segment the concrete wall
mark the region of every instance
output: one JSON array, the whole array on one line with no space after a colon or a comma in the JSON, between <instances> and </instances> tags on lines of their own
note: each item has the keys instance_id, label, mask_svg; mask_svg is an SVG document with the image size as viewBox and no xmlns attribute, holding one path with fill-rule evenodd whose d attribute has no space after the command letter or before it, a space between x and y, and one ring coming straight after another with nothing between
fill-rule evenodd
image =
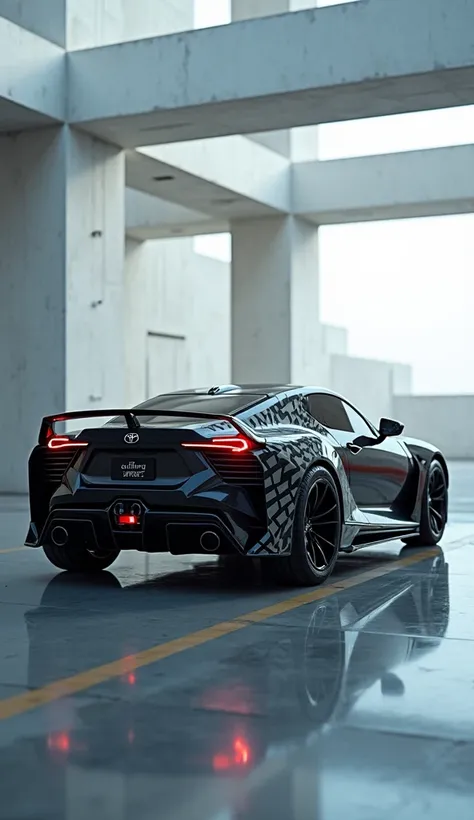
<instances>
[{"instance_id":1,"label":"concrete wall","mask_svg":"<svg viewBox=\"0 0 474 820\"><path fill-rule=\"evenodd\" d=\"M125 291L128 308L125 322L127 383L126 388L126 403L135 403L168 389L173 379L172 368L178 367L179 373L173 385L174 389L194 387L200 384L227 383L230 379L230 270L227 264L193 253L193 239L170 239L140 243L130 239L126 241ZM160 350L163 357L162 379L158 376Z\"/></svg>"},{"instance_id":2,"label":"concrete wall","mask_svg":"<svg viewBox=\"0 0 474 820\"><path fill-rule=\"evenodd\" d=\"M29 30L64 47L66 34L66 19L65 8L66 0L0 0L0 16L4 17L20 26Z\"/></svg>"},{"instance_id":3,"label":"concrete wall","mask_svg":"<svg viewBox=\"0 0 474 820\"><path fill-rule=\"evenodd\" d=\"M330 360L330 387L345 396L371 420L376 425L381 416L391 416L393 412L393 364L385 362L341 355L331 355Z\"/></svg>"},{"instance_id":4,"label":"concrete wall","mask_svg":"<svg viewBox=\"0 0 474 820\"><path fill-rule=\"evenodd\" d=\"M323 353L330 356L334 354L345 355L347 354L348 339L348 332L345 328L331 325L326 325L322 324L323 349Z\"/></svg>"},{"instance_id":5,"label":"concrete wall","mask_svg":"<svg viewBox=\"0 0 474 820\"><path fill-rule=\"evenodd\" d=\"M474 395L454 396L401 396L394 397L394 416L405 423L405 431L407 435L423 439L433 443L450 459L474 459Z\"/></svg>"},{"instance_id":6,"label":"concrete wall","mask_svg":"<svg viewBox=\"0 0 474 820\"><path fill-rule=\"evenodd\" d=\"M413 385L413 368L409 365L397 363L392 363L392 387L394 396L401 395L411 395L413 391L412 387Z\"/></svg>"}]
</instances>

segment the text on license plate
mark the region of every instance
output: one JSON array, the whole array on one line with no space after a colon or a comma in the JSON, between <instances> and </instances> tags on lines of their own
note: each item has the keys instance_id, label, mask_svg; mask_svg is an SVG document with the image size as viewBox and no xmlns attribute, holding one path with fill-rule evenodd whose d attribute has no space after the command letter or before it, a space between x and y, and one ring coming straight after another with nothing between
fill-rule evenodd
<instances>
[{"instance_id":1,"label":"text on license plate","mask_svg":"<svg viewBox=\"0 0 474 820\"><path fill-rule=\"evenodd\" d=\"M155 460L152 458L142 458L138 456L134 458L116 458L112 459L111 470L111 476L113 480L132 481L149 481L155 479Z\"/></svg>"}]
</instances>

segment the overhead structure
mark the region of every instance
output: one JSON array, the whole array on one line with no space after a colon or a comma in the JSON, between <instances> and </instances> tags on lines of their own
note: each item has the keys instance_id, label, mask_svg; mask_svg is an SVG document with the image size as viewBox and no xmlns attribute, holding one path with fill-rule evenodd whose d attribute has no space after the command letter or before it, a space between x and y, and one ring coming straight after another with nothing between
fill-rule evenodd
<instances>
[{"instance_id":1,"label":"overhead structure","mask_svg":"<svg viewBox=\"0 0 474 820\"><path fill-rule=\"evenodd\" d=\"M69 120L97 136L130 147L265 131L456 106L474 103L474 4L469 0L370 0L233 23L226 26L69 53Z\"/></svg>"},{"instance_id":2,"label":"overhead structure","mask_svg":"<svg viewBox=\"0 0 474 820\"><path fill-rule=\"evenodd\" d=\"M127 185L138 190L127 192L126 227L128 235L146 239L230 231L232 221L291 213L319 225L464 214L474 212L474 194L471 176L465 169L474 168L474 146L468 145L344 159L290 163L270 150L257 146L260 165L255 164L248 175L240 172L235 181L220 175L211 160L205 172L195 160L186 143L127 152ZM274 172L270 186L263 181L260 189L258 167L265 168L265 154L281 161L280 167L272 162ZM246 168L238 149L239 143L234 143L227 156L232 156L231 169ZM167 155L167 165L151 159L148 150L156 156ZM211 182L203 177L204 172L220 182ZM149 192L147 196L139 196L140 190ZM273 209L270 205L270 190L273 195ZM219 138L216 142L225 141L230 138Z\"/></svg>"},{"instance_id":3,"label":"overhead structure","mask_svg":"<svg viewBox=\"0 0 474 820\"><path fill-rule=\"evenodd\" d=\"M474 165L473 146L324 162L318 161L316 126L323 123L474 104L474 3L470 0L368 0L318 9L305 0L234 0L232 25L193 30L193 0L21 0L0 0L0 45L3 67L0 78L0 379L4 414L12 427L0 461L0 491L21 492L26 484L26 460L40 417L66 409L123 406L128 395L141 400L167 350L176 372L210 381L329 381L334 346L319 317L318 225L330 223L474 211L470 170ZM233 236L232 297L212 259L199 266L188 242L162 242L162 257L154 256L145 240L227 231ZM208 280L191 292L192 271L199 269ZM219 366L210 361L215 350L222 353ZM232 356L229 352L229 315L232 319Z\"/></svg>"}]
</instances>

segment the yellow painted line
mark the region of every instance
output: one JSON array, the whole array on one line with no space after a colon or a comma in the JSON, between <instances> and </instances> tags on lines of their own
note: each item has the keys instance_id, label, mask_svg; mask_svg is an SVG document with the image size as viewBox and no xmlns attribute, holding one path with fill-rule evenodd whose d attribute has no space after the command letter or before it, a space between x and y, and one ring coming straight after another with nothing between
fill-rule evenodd
<instances>
[{"instance_id":1,"label":"yellow painted line","mask_svg":"<svg viewBox=\"0 0 474 820\"><path fill-rule=\"evenodd\" d=\"M131 671L154 663L222 637L273 617L287 613L307 604L327 598L349 588L353 587L440 554L440 549L433 548L406 557L335 582L268 606L245 614L234 619L220 623L134 654L56 681L41 688L14 696L0 701L0 720L10 718L47 704L64 697L73 695L103 683Z\"/></svg>"},{"instance_id":2,"label":"yellow painted line","mask_svg":"<svg viewBox=\"0 0 474 820\"><path fill-rule=\"evenodd\" d=\"M22 546L20 547L18 547L6 549L2 549L0 550L0 554L13 553L11 552L21 551L26 549L26 547Z\"/></svg>"}]
</instances>

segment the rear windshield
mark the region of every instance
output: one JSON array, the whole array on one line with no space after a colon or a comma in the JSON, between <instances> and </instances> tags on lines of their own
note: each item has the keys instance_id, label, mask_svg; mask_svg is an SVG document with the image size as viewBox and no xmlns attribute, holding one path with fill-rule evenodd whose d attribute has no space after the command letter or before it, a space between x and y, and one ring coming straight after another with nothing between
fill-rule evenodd
<instances>
[{"instance_id":1,"label":"rear windshield","mask_svg":"<svg viewBox=\"0 0 474 820\"><path fill-rule=\"evenodd\" d=\"M211 396L207 394L170 394L153 398L132 408L132 412L138 409L166 411L201 412L214 414L233 415L253 404L263 400L266 396L259 394L224 394ZM166 417L160 415L159 417L150 416L142 419L141 423L147 425L160 425L167 424ZM108 422L106 426L116 425L123 426L124 422L123 417L115 417ZM172 426L178 423L176 419L169 417L168 422Z\"/></svg>"},{"instance_id":2,"label":"rear windshield","mask_svg":"<svg viewBox=\"0 0 474 820\"><path fill-rule=\"evenodd\" d=\"M232 415L259 401L263 400L265 396L257 394L223 394L219 395L197 394L173 394L153 398L135 407L134 409L155 410L164 411L168 410L173 411L214 413L228 415Z\"/></svg>"}]
</instances>

